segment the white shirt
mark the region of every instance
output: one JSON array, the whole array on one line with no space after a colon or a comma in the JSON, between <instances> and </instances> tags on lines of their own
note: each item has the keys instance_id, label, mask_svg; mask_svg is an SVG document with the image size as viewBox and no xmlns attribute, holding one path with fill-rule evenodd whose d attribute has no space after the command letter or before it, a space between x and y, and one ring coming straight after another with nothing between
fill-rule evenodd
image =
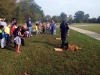
<instances>
[{"instance_id":1,"label":"white shirt","mask_svg":"<svg viewBox=\"0 0 100 75\"><path fill-rule=\"evenodd\" d=\"M1 19L0 21L0 26L1 24Z\"/></svg>"},{"instance_id":2,"label":"white shirt","mask_svg":"<svg viewBox=\"0 0 100 75\"><path fill-rule=\"evenodd\" d=\"M47 30L50 26L49 22L47 25L46 23L46 25Z\"/></svg>"},{"instance_id":3,"label":"white shirt","mask_svg":"<svg viewBox=\"0 0 100 75\"><path fill-rule=\"evenodd\" d=\"M7 25L7 23L6 22L2 22L1 20L1 25L5 26L4 27L4 29Z\"/></svg>"}]
</instances>

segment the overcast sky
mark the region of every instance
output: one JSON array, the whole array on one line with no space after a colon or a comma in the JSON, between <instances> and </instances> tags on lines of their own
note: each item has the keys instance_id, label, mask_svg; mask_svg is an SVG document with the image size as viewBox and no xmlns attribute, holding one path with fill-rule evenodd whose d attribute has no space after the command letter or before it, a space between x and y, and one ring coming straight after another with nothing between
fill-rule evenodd
<instances>
[{"instance_id":1,"label":"overcast sky","mask_svg":"<svg viewBox=\"0 0 100 75\"><path fill-rule=\"evenodd\" d=\"M95 17L96 19L99 15L100 17L100 0L35 0L36 3L41 7L44 12L45 15L52 15L50 16L56 15L60 15L62 11L63 12L66 13L68 15L73 15L74 17L75 12L80 11L84 11L85 14L89 14L91 18Z\"/></svg>"}]
</instances>

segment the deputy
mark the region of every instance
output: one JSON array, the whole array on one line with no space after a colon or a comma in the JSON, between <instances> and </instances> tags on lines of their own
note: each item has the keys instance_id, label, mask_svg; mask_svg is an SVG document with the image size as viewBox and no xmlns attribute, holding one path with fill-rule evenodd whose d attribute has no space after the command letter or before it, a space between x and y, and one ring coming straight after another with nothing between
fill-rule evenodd
<instances>
[{"instance_id":1,"label":"deputy","mask_svg":"<svg viewBox=\"0 0 100 75\"><path fill-rule=\"evenodd\" d=\"M67 24L65 20L64 19L60 25L61 38L62 41L61 48L64 49L64 46L66 41L66 37L69 36L69 29L68 22Z\"/></svg>"}]
</instances>

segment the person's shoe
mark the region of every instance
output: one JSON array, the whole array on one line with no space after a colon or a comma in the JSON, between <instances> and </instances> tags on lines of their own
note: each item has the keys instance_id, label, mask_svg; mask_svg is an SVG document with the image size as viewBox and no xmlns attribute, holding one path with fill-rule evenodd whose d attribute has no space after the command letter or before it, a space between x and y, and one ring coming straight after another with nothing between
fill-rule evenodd
<instances>
[{"instance_id":1,"label":"person's shoe","mask_svg":"<svg viewBox=\"0 0 100 75\"><path fill-rule=\"evenodd\" d=\"M4 49L6 48L2 48L0 49Z\"/></svg>"},{"instance_id":2,"label":"person's shoe","mask_svg":"<svg viewBox=\"0 0 100 75\"><path fill-rule=\"evenodd\" d=\"M63 48L61 45L60 48Z\"/></svg>"},{"instance_id":3,"label":"person's shoe","mask_svg":"<svg viewBox=\"0 0 100 75\"><path fill-rule=\"evenodd\" d=\"M33 36L32 34L31 36Z\"/></svg>"}]
</instances>

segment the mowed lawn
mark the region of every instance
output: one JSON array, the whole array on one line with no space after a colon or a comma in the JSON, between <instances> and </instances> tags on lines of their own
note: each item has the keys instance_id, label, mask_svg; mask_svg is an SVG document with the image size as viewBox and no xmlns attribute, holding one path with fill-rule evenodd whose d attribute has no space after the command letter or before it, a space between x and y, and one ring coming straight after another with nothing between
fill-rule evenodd
<instances>
[{"instance_id":1,"label":"mowed lawn","mask_svg":"<svg viewBox=\"0 0 100 75\"><path fill-rule=\"evenodd\" d=\"M27 74L28 75L96 75L100 74L100 41L98 41L92 38L77 32L72 30L70 30L70 35L67 39L67 40L70 44L74 44L80 46L78 47L82 47L82 49L78 51L70 51L56 52L52 49L55 48L53 47L60 46L61 42L59 39L59 41L55 40L56 37L60 37L60 33L58 28L57 33L57 35L47 35L43 34L36 36L34 35L33 37L25 38L25 42L26 44L23 48L21 45L21 53L19 54L15 53L13 49L13 44L9 45L10 46L6 49L0 49L0 75L24 75L25 71ZM50 42L47 41L50 40Z\"/></svg>"},{"instance_id":2,"label":"mowed lawn","mask_svg":"<svg viewBox=\"0 0 100 75\"><path fill-rule=\"evenodd\" d=\"M93 23L87 24L89 23L81 23L83 24L78 23L80 24L76 23L71 25L73 25L73 26L83 29L95 32L100 34L100 24Z\"/></svg>"}]
</instances>

